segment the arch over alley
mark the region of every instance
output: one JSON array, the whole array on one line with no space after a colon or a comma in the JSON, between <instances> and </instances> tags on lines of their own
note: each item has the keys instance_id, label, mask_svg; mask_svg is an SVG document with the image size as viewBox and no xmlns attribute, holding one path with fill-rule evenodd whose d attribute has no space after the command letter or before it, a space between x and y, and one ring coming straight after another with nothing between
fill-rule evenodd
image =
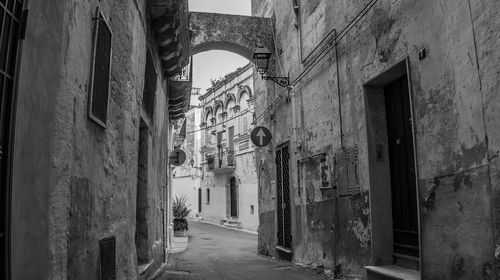
<instances>
[{"instance_id":1,"label":"arch over alley","mask_svg":"<svg viewBox=\"0 0 500 280\"><path fill-rule=\"evenodd\" d=\"M251 61L253 52L258 43L262 44L270 49L274 49L272 30L272 23L270 18L210 13L192 12L190 14L189 26L191 34L191 56L205 51L214 50L223 50L235 53L244 57Z\"/></svg>"}]
</instances>

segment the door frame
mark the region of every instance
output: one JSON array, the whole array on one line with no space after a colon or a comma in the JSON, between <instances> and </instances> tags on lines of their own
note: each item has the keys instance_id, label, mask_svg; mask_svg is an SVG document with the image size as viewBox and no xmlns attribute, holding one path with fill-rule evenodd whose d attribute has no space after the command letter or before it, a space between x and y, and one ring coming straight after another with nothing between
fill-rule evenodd
<instances>
[{"instance_id":1,"label":"door frame","mask_svg":"<svg viewBox=\"0 0 500 280\"><path fill-rule=\"evenodd\" d=\"M419 254L419 265L421 273L423 269L422 262L423 258L422 247L421 204L419 186L419 164L417 147L419 139L415 127L416 112L412 83L411 68L409 55L400 61L383 70L379 75L367 81L364 85L364 98L366 117L366 127L368 139L367 143L369 154L368 153L370 171L370 165L374 165L377 160L373 158L377 152L373 151L374 148L370 138L371 134L370 128L371 124L369 113L369 95L386 85L405 75L407 76L408 95L410 106L410 115L412 122L413 151L415 174L415 194L417 197L417 210ZM372 222L377 219L372 214L378 212L373 208L378 206L373 204L374 197L372 186L375 185L372 172L369 172L370 190L369 194L370 198L370 213ZM377 253L382 246L377 246L376 239L372 241L372 265L382 265L387 263L374 263L381 256ZM373 229L372 236L375 237L375 229ZM392 220L392 209L391 211L391 222Z\"/></svg>"}]
</instances>

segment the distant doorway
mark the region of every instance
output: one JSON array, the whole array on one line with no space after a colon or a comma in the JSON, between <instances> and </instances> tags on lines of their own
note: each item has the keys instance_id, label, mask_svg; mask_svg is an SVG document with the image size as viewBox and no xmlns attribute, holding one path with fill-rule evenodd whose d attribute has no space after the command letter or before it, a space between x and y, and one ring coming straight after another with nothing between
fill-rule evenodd
<instances>
[{"instance_id":1,"label":"distant doorway","mask_svg":"<svg viewBox=\"0 0 500 280\"><path fill-rule=\"evenodd\" d=\"M202 189L200 188L198 188L198 213L201 213L202 211Z\"/></svg>"},{"instance_id":2,"label":"distant doorway","mask_svg":"<svg viewBox=\"0 0 500 280\"><path fill-rule=\"evenodd\" d=\"M232 177L230 180L230 214L232 218L237 218L238 216L238 195L237 193L238 191L235 177Z\"/></svg>"}]
</instances>

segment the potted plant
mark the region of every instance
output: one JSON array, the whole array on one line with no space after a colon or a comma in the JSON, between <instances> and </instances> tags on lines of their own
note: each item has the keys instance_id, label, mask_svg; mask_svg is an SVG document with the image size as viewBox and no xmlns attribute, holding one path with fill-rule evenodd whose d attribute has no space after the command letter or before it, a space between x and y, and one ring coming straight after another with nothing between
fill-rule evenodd
<instances>
[{"instance_id":1,"label":"potted plant","mask_svg":"<svg viewBox=\"0 0 500 280\"><path fill-rule=\"evenodd\" d=\"M206 158L207 160L208 169L210 170L214 169L215 158L213 154L207 154Z\"/></svg>"},{"instance_id":2,"label":"potted plant","mask_svg":"<svg viewBox=\"0 0 500 280\"><path fill-rule=\"evenodd\" d=\"M187 219L186 219L190 212L190 209L188 209L188 205L186 205L187 199L185 196L178 197L176 196L173 202L172 208L174 218L173 222L174 226L174 236L177 237L182 237L186 236L186 232L188 229L188 224Z\"/></svg>"}]
</instances>

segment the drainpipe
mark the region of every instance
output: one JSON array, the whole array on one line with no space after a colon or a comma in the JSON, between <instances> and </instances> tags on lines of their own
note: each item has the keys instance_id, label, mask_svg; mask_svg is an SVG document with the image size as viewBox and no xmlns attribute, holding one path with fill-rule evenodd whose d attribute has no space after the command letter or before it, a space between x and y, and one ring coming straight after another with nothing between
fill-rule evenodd
<instances>
[{"instance_id":1,"label":"drainpipe","mask_svg":"<svg viewBox=\"0 0 500 280\"><path fill-rule=\"evenodd\" d=\"M342 113L341 94L340 77L339 70L338 47L338 43L336 38L334 44L335 50L336 76L337 84L338 109L339 119L340 141L342 152L344 149L344 141L343 128ZM338 260L338 246L340 233L339 228L339 215L340 209L339 204L340 202L338 194L338 190L339 189L335 188L335 221L335 235L334 258L334 265L335 265L334 269L339 265ZM334 37L337 38L337 32L338 31L334 30Z\"/></svg>"}]
</instances>

